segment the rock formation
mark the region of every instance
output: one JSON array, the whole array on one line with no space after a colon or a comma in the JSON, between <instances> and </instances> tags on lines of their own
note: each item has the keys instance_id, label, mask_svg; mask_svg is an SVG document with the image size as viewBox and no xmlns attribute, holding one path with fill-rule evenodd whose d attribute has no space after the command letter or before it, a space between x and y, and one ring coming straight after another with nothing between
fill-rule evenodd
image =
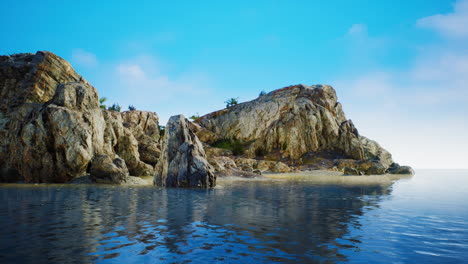
<instances>
[{"instance_id":1,"label":"rock formation","mask_svg":"<svg viewBox=\"0 0 468 264\"><path fill-rule=\"evenodd\" d=\"M302 85L295 85L273 91L254 100L236 105L201 117L196 121L199 126L196 130L201 139L206 143L215 145L220 140L233 139L243 143L245 150L244 157L260 159L281 160L293 165L300 165L305 163L304 156L315 152L319 157L323 152L335 153L336 157L347 158L357 161L352 167L359 167L361 174L383 174L393 163L391 154L374 141L360 135L351 120L347 120L341 105L337 100L336 92L331 86L323 85L306 86ZM336 170L339 160L331 163Z\"/></svg>"},{"instance_id":2,"label":"rock formation","mask_svg":"<svg viewBox=\"0 0 468 264\"><path fill-rule=\"evenodd\" d=\"M153 175L156 158L150 156L159 154L158 143L159 138L158 118L155 113L136 111L128 114L102 110L99 106L99 98L95 88L74 71L68 62L49 52L38 52L34 54L18 54L10 56L0 56L0 181L53 182L68 182L79 176L95 173L92 177L98 181L117 183L124 182L128 171L134 176ZM106 171L111 174L104 177Z\"/></svg>"},{"instance_id":3,"label":"rock formation","mask_svg":"<svg viewBox=\"0 0 468 264\"><path fill-rule=\"evenodd\" d=\"M216 183L216 178L212 167L208 162L202 144L190 127L190 122L182 115L177 115L170 118L166 126L161 155L156 168L156 174L154 178L154 184L158 186L177 187L194 187L201 188L214 187Z\"/></svg>"},{"instance_id":4,"label":"rock formation","mask_svg":"<svg viewBox=\"0 0 468 264\"><path fill-rule=\"evenodd\" d=\"M355 174L412 173L412 168L394 163L390 154L377 143L360 135L351 120L347 119L332 87L325 85L295 85L276 90L251 101L240 104L206 115L191 123L182 116L174 116L169 120L162 148L157 113L141 111L116 112L101 109L96 89L74 71L68 62L49 52L38 52L34 54L18 54L0 57L0 182L68 182L85 176L95 182L112 183L125 183L130 175L136 176L155 175L155 184L161 186L188 187L211 187L215 185L215 175L236 175L253 178L264 172L286 172L304 169L333 169Z\"/></svg>"}]
</instances>

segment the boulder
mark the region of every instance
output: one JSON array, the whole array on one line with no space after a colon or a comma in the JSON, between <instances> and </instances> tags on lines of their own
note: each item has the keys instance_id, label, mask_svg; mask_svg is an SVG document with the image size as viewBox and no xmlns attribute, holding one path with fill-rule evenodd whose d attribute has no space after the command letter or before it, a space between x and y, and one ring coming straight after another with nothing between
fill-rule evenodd
<instances>
[{"instance_id":1,"label":"boulder","mask_svg":"<svg viewBox=\"0 0 468 264\"><path fill-rule=\"evenodd\" d=\"M222 156L218 156L220 157L211 157L213 158L208 157L209 164L210 163L213 167L216 172L218 172L225 171L231 169L237 169L237 165L236 164L231 158Z\"/></svg>"},{"instance_id":2,"label":"boulder","mask_svg":"<svg viewBox=\"0 0 468 264\"><path fill-rule=\"evenodd\" d=\"M343 172L346 168L350 174L354 175L379 175L384 174L387 172L387 168L378 160L356 160L346 159L342 159L340 160L335 160L336 167L340 170L343 170ZM354 170L359 174L352 174L350 170Z\"/></svg>"},{"instance_id":3,"label":"boulder","mask_svg":"<svg viewBox=\"0 0 468 264\"><path fill-rule=\"evenodd\" d=\"M361 174L357 169L348 167L344 167L343 170L343 174L346 175L361 175Z\"/></svg>"},{"instance_id":4,"label":"boulder","mask_svg":"<svg viewBox=\"0 0 468 264\"><path fill-rule=\"evenodd\" d=\"M210 188L216 186L216 178L213 167L208 162L202 144L190 127L190 122L182 115L179 115L170 117L165 129L165 134L162 146L161 156L156 167L156 173L154 177L154 183L156 186L179 187Z\"/></svg>"},{"instance_id":5,"label":"boulder","mask_svg":"<svg viewBox=\"0 0 468 264\"><path fill-rule=\"evenodd\" d=\"M260 160L244 158L238 158L240 157L236 158L235 157L235 162L238 168L239 168L244 171L248 172L252 172L257 169L263 172L276 172L280 173L291 172L291 168L284 163L275 161Z\"/></svg>"},{"instance_id":6,"label":"boulder","mask_svg":"<svg viewBox=\"0 0 468 264\"><path fill-rule=\"evenodd\" d=\"M125 183L129 173L124 160L120 158L113 159L107 155L98 155L92 160L91 167L89 172L92 180L97 183L114 183L118 184Z\"/></svg>"},{"instance_id":7,"label":"boulder","mask_svg":"<svg viewBox=\"0 0 468 264\"><path fill-rule=\"evenodd\" d=\"M407 174L414 175L415 173L415 171L409 166L401 166L397 163L394 163L388 168L387 173L394 174Z\"/></svg>"}]
</instances>

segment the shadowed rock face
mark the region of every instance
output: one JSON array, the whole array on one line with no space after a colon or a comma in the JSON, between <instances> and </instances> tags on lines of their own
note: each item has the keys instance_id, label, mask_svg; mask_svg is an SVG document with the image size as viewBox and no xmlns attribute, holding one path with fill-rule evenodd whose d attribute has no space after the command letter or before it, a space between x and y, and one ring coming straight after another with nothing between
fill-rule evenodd
<instances>
[{"instance_id":1,"label":"shadowed rock face","mask_svg":"<svg viewBox=\"0 0 468 264\"><path fill-rule=\"evenodd\" d=\"M208 162L202 144L190 127L190 122L182 115L177 115L170 118L166 126L165 134L160 158L156 168L156 174L154 178L154 184L158 186L177 187L192 187L203 188L214 187L216 183L216 179L213 168Z\"/></svg>"},{"instance_id":2,"label":"shadowed rock face","mask_svg":"<svg viewBox=\"0 0 468 264\"><path fill-rule=\"evenodd\" d=\"M373 160L384 167L384 171L393 163L391 154L380 146L376 142L359 135L351 120L347 120L341 105L337 100L336 92L331 86L323 85L306 86L302 85L295 85L273 91L252 101L239 104L201 117L197 122L201 127L196 133L207 143L212 143L217 140L222 139L234 138L247 144L245 157L253 158L258 153L278 153L280 158L295 162L299 161L304 154L312 152L331 151L354 160Z\"/></svg>"},{"instance_id":3,"label":"shadowed rock face","mask_svg":"<svg viewBox=\"0 0 468 264\"><path fill-rule=\"evenodd\" d=\"M113 161L101 165L114 170L119 175L133 174L137 176L154 174L153 164L141 161L140 156L149 156L158 152L157 143L159 139L158 118L155 113L136 111L132 114L104 111L99 108L99 99L96 89L74 71L68 62L49 52L38 52L34 54L18 54L10 56L0 56L0 181L53 182L67 182L77 177L90 173L93 160ZM121 176L106 178L104 182L119 183L125 178ZM124 126L124 119L132 122L131 129ZM133 119L134 115L143 116L147 118ZM138 139L146 141L140 144ZM103 174L97 173L95 178ZM96 159L97 155L103 158Z\"/></svg>"}]
</instances>

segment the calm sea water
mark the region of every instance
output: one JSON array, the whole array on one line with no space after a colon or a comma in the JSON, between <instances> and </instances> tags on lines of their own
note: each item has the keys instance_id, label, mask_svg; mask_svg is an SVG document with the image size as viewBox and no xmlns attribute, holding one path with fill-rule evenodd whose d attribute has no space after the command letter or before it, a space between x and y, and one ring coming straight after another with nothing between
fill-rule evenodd
<instances>
[{"instance_id":1,"label":"calm sea water","mask_svg":"<svg viewBox=\"0 0 468 264\"><path fill-rule=\"evenodd\" d=\"M0 185L0 263L266 263L275 262L298 263L468 263L468 171L432 170L420 170L414 177L398 181L391 185L361 185L323 184L293 181L249 181L228 183L222 188L205 191L146 187L32 185Z\"/></svg>"}]
</instances>

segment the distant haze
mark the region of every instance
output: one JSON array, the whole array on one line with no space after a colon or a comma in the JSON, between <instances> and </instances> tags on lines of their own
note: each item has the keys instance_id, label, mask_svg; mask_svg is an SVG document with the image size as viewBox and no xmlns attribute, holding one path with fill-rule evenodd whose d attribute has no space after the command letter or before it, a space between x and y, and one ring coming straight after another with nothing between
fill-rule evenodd
<instances>
[{"instance_id":1,"label":"distant haze","mask_svg":"<svg viewBox=\"0 0 468 264\"><path fill-rule=\"evenodd\" d=\"M8 54L49 50L71 62L74 68L97 88L100 95L108 98L108 104L118 103L125 109L132 104L138 109L158 112L163 125L173 114L202 115L225 107L224 100L239 97L240 102L255 99L262 90L266 92L289 85L301 83L309 85L321 83L333 85L348 118L352 119L361 134L377 141L391 152L397 162L419 168L468 168L468 0L450 1L431 0L357 1L237 1L233 2L213 1L146 1L119 3L86 0L68 4L64 1L1 1L0 7L2 11L0 33L3 37L0 47L0 54Z\"/></svg>"}]
</instances>

